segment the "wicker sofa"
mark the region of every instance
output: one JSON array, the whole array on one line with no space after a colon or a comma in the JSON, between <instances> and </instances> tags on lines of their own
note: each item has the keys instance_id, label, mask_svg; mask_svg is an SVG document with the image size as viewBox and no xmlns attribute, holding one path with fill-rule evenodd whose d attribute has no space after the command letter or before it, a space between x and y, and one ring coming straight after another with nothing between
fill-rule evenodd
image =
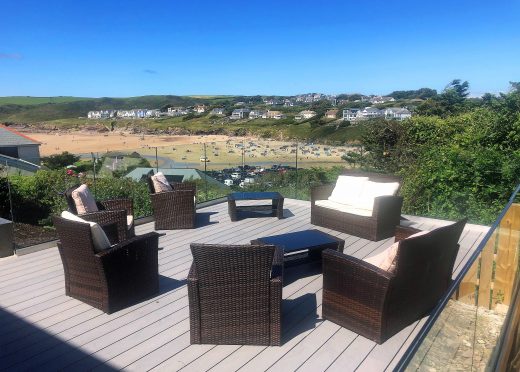
<instances>
[{"instance_id":1,"label":"wicker sofa","mask_svg":"<svg viewBox=\"0 0 520 372\"><path fill-rule=\"evenodd\" d=\"M324 227L374 241L380 240L394 236L395 228L400 222L401 210L403 198L396 195L379 196L374 198L372 205L360 208L333 202L330 199L336 189L336 183L314 187L311 191L311 224ZM343 176L364 178L372 184L377 183L385 187L390 184L400 183L400 178L392 175L386 175L363 172L345 171ZM355 195L350 195L350 199L355 199ZM347 198L349 197L347 189Z\"/></svg>"},{"instance_id":2,"label":"wicker sofa","mask_svg":"<svg viewBox=\"0 0 520 372\"><path fill-rule=\"evenodd\" d=\"M423 235L401 240L397 247L393 270L387 271L362 260L328 249L322 253L323 276L323 318L349 329L369 339L381 344L407 326L427 315L436 305L450 285L454 264L459 248L458 241L467 220L462 220L454 224L436 229ZM405 237L401 229L400 238ZM410 235L418 230L411 229Z\"/></svg>"},{"instance_id":3,"label":"wicker sofa","mask_svg":"<svg viewBox=\"0 0 520 372\"><path fill-rule=\"evenodd\" d=\"M153 296L158 293L159 287L158 264L158 234L154 232L134 237L128 240L112 245L109 249L96 253L91 227L88 223L77 222L55 216L53 221L58 233L59 240L58 247L64 270L66 295L75 298L109 314ZM116 224L104 225L104 229L113 225L115 231Z\"/></svg>"},{"instance_id":4,"label":"wicker sofa","mask_svg":"<svg viewBox=\"0 0 520 372\"><path fill-rule=\"evenodd\" d=\"M283 250L271 245L226 245L190 244L194 260L188 276L188 285L191 344L274 345L281 345L281 332L283 272Z\"/></svg>"},{"instance_id":5,"label":"wicker sofa","mask_svg":"<svg viewBox=\"0 0 520 372\"><path fill-rule=\"evenodd\" d=\"M150 193L155 224L155 230L185 229L194 228L196 221L196 184L192 182L186 182L170 183L172 191L160 192L156 192L151 176L147 176L147 181Z\"/></svg>"}]
</instances>

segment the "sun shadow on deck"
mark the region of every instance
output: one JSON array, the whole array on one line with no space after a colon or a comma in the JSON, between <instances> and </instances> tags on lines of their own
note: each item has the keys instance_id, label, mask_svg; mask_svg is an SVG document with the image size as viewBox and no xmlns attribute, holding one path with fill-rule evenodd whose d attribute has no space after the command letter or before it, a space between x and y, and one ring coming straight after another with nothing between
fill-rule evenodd
<instances>
[{"instance_id":1,"label":"sun shadow on deck","mask_svg":"<svg viewBox=\"0 0 520 372\"><path fill-rule=\"evenodd\" d=\"M283 310L282 331L282 343L286 343L296 336L309 330L314 329L319 318L317 314L317 301L315 293L308 293L294 299L284 299L282 303Z\"/></svg>"},{"instance_id":2,"label":"sun shadow on deck","mask_svg":"<svg viewBox=\"0 0 520 372\"><path fill-rule=\"evenodd\" d=\"M187 280L185 279L181 280L177 280L166 276L160 275L159 276L159 291L158 295L164 294L171 291L181 287L187 284Z\"/></svg>"},{"instance_id":3,"label":"sun shadow on deck","mask_svg":"<svg viewBox=\"0 0 520 372\"><path fill-rule=\"evenodd\" d=\"M219 223L218 221L210 221L210 217L213 215L218 214L218 212L197 212L196 217L196 223L194 227L199 228Z\"/></svg>"},{"instance_id":4,"label":"sun shadow on deck","mask_svg":"<svg viewBox=\"0 0 520 372\"><path fill-rule=\"evenodd\" d=\"M50 350L59 350L60 353L71 357L75 360L84 359L91 359L93 365L103 363L103 361L94 357L43 329L37 327L22 318L0 308L0 319L2 324L12 324L16 326L11 327L11 332L5 333L2 330L2 337L0 337L0 365L2 370L50 370L54 368L46 364L55 360L55 358ZM117 370L105 364L105 370Z\"/></svg>"},{"instance_id":5,"label":"sun shadow on deck","mask_svg":"<svg viewBox=\"0 0 520 372\"><path fill-rule=\"evenodd\" d=\"M284 287L304 277L308 277L321 274L322 270L322 266L321 261L310 260L306 257L296 258L292 260L287 263L284 269Z\"/></svg>"}]
</instances>

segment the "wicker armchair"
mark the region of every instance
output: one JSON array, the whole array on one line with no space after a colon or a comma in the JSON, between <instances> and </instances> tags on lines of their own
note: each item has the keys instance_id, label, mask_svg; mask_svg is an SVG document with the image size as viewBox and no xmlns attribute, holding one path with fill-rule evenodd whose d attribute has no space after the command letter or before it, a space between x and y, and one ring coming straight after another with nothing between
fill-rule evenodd
<instances>
[{"instance_id":1,"label":"wicker armchair","mask_svg":"<svg viewBox=\"0 0 520 372\"><path fill-rule=\"evenodd\" d=\"M336 184L328 184L311 188L311 223L315 225L324 227L374 241L376 241L394 236L395 228L400 222L401 210L403 199L401 196L382 196L375 198L372 212L372 216L363 216L344 212L316 205L316 200L327 200L334 188ZM382 182L400 182L400 178L394 176L362 172L345 171L343 175L354 176L362 176L369 177L369 181Z\"/></svg>"},{"instance_id":2,"label":"wicker armchair","mask_svg":"<svg viewBox=\"0 0 520 372\"><path fill-rule=\"evenodd\" d=\"M88 221L95 222L101 225L116 223L118 232L118 237L119 241L123 241L135 236L135 230L133 218L133 200L124 198L100 201L96 201L99 211L81 214L78 214L74 201L72 197L72 192L80 185L76 185L66 190L64 194L68 205L69 212L75 214Z\"/></svg>"},{"instance_id":3,"label":"wicker armchair","mask_svg":"<svg viewBox=\"0 0 520 372\"><path fill-rule=\"evenodd\" d=\"M283 250L271 245L241 245L237 246L190 244L194 260L188 278L188 291L189 299L191 344L281 345L281 314L283 275Z\"/></svg>"},{"instance_id":4,"label":"wicker armchair","mask_svg":"<svg viewBox=\"0 0 520 372\"><path fill-rule=\"evenodd\" d=\"M164 192L156 192L150 176L147 179L151 199L156 231L157 230L186 229L195 227L196 217L196 184L192 182L174 183L170 183L174 191Z\"/></svg>"},{"instance_id":5,"label":"wicker armchair","mask_svg":"<svg viewBox=\"0 0 520 372\"><path fill-rule=\"evenodd\" d=\"M58 246L64 269L66 295L84 302L109 314L157 294L159 289L158 270L158 234L154 232L132 238L114 245L108 250L98 253L94 251L90 226L85 223L72 221L55 216L53 221L58 233L59 239Z\"/></svg>"},{"instance_id":6,"label":"wicker armchair","mask_svg":"<svg viewBox=\"0 0 520 372\"><path fill-rule=\"evenodd\" d=\"M454 224L436 229L425 235L403 240L399 245L396 258L396 267L394 272L388 272L361 260L329 249L322 253L323 274L323 318L349 329L380 344L384 342L410 324L427 315L436 305L451 283L453 267L459 246L457 242L467 220L463 220Z\"/></svg>"}]
</instances>

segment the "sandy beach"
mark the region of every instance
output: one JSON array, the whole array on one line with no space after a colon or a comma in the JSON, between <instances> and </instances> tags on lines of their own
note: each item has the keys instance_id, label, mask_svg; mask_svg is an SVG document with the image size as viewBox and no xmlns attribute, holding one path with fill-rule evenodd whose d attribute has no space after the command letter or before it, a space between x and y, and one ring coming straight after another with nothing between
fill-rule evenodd
<instances>
[{"instance_id":1,"label":"sandy beach","mask_svg":"<svg viewBox=\"0 0 520 372\"><path fill-rule=\"evenodd\" d=\"M76 154L104 153L110 151L136 151L155 164L155 147L158 147L159 167L170 167L197 168L220 169L237 166L243 163L251 165L265 165L278 164L295 165L296 143L273 140L268 140L251 137L231 137L224 135L207 135L203 136L191 135L143 135L120 132L99 133L95 132L49 132L45 133L28 131L23 133L42 143L40 150L42 157L67 151ZM345 161L340 158L349 148L345 146L337 147L316 144L308 145L300 143L299 148L298 161L300 167L344 165ZM206 144L206 156L208 160L204 165L204 144Z\"/></svg>"},{"instance_id":2,"label":"sandy beach","mask_svg":"<svg viewBox=\"0 0 520 372\"><path fill-rule=\"evenodd\" d=\"M132 134L121 132L98 133L76 132L59 132L51 133L29 132L24 132L24 134L42 143L40 147L40 155L45 156L61 153L65 151L77 154L95 152L101 152L125 150L137 150L149 147L179 145L188 145L206 142L225 141L230 137L223 135L191 136L187 135L144 135Z\"/></svg>"}]
</instances>

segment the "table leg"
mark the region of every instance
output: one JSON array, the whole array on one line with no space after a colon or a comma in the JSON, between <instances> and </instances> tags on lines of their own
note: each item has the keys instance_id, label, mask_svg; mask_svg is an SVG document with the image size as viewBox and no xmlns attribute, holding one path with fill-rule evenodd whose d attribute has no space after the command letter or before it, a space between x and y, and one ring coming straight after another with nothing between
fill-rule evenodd
<instances>
[{"instance_id":1,"label":"table leg","mask_svg":"<svg viewBox=\"0 0 520 372\"><path fill-rule=\"evenodd\" d=\"M283 217L283 208L284 198L282 197L278 199L277 198L276 209L276 216L279 218L277 219L282 219ZM274 200L273 203L274 205Z\"/></svg>"},{"instance_id":2,"label":"table leg","mask_svg":"<svg viewBox=\"0 0 520 372\"><path fill-rule=\"evenodd\" d=\"M228 213L232 222L237 221L237 214L236 201L234 200L228 200Z\"/></svg>"}]
</instances>

